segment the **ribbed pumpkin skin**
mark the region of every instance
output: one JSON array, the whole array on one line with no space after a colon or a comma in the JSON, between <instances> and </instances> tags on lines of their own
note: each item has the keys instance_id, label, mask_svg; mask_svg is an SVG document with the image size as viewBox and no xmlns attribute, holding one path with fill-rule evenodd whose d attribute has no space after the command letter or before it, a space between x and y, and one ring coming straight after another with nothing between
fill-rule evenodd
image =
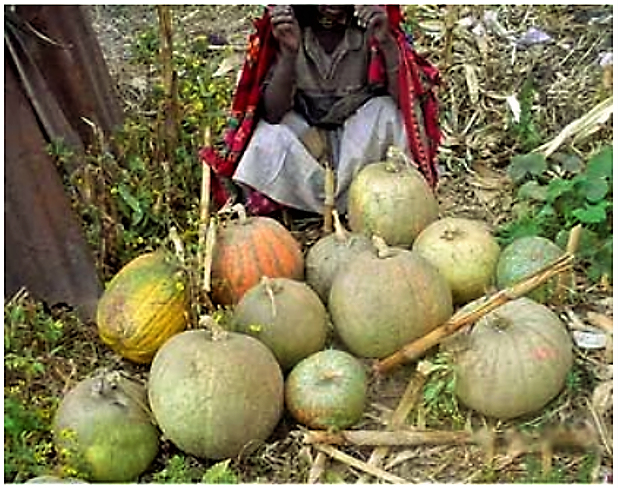
<instances>
[{"instance_id":1,"label":"ribbed pumpkin skin","mask_svg":"<svg viewBox=\"0 0 618 488\"><path fill-rule=\"evenodd\" d=\"M187 326L189 303L188 282L186 274L179 266L173 256L162 251L141 255L125 265L111 281L99 301L97 309L97 325L102 341L123 357L132 361L143 364L149 363L160 346L172 336L184 330Z\"/></svg>"},{"instance_id":2,"label":"ribbed pumpkin skin","mask_svg":"<svg viewBox=\"0 0 618 488\"><path fill-rule=\"evenodd\" d=\"M88 476L92 481L109 482L131 482L136 480L153 462L158 452L159 444L159 432L153 424L150 413L147 409L147 399L146 390L141 384L120 376L111 379L116 372L112 372L103 377L89 378L81 381L63 397L55 416L53 424L54 442L63 462Z\"/></svg>"},{"instance_id":3,"label":"ribbed pumpkin skin","mask_svg":"<svg viewBox=\"0 0 618 488\"><path fill-rule=\"evenodd\" d=\"M345 267L350 260L361 251L372 251L373 246L369 237L359 234L348 234L341 236L333 233L321 238L308 251L305 262L305 273L306 281L316 292L322 301L327 304L334 276L341 267Z\"/></svg>"},{"instance_id":4,"label":"ribbed pumpkin skin","mask_svg":"<svg viewBox=\"0 0 618 488\"><path fill-rule=\"evenodd\" d=\"M455 356L456 393L461 401L470 408L488 416L504 419L514 418L540 410L563 389L567 375L572 365L572 347L571 340L560 319L548 308L524 297L505 304L480 319L467 338L464 349Z\"/></svg>"},{"instance_id":5,"label":"ribbed pumpkin skin","mask_svg":"<svg viewBox=\"0 0 618 488\"><path fill-rule=\"evenodd\" d=\"M453 294L453 302L458 305L467 303L484 295L494 281L497 262L501 251L500 247L483 222L468 219L451 217L435 221L422 231L414 242L414 250L436 266L449 283Z\"/></svg>"},{"instance_id":6,"label":"ribbed pumpkin skin","mask_svg":"<svg viewBox=\"0 0 618 488\"><path fill-rule=\"evenodd\" d=\"M328 350L313 354L297 364L288 376L285 386L286 407L296 420L310 428L321 429L344 429L355 424L361 419L366 401L367 390L365 369L358 360L344 351Z\"/></svg>"},{"instance_id":7,"label":"ribbed pumpkin skin","mask_svg":"<svg viewBox=\"0 0 618 488\"><path fill-rule=\"evenodd\" d=\"M424 335L446 321L453 313L451 291L445 279L434 266L413 251L390 248L388 257L381 257L369 252L362 253L351 260L348 266L337 274L332 285L329 301L329 309L336 330L348 349L357 356L369 358L383 358L393 353L408 343Z\"/></svg>"},{"instance_id":8,"label":"ribbed pumpkin skin","mask_svg":"<svg viewBox=\"0 0 618 488\"><path fill-rule=\"evenodd\" d=\"M202 329L182 332L171 339L159 350L152 363L148 388L150 405L158 424L166 437L182 450L200 458L219 459L237 456L245 446L253 442L262 442L272 433L280 418L283 409L284 391L283 375L275 357L267 347L256 339L247 335L229 332L213 339L208 331Z\"/></svg>"},{"instance_id":9,"label":"ribbed pumpkin skin","mask_svg":"<svg viewBox=\"0 0 618 488\"><path fill-rule=\"evenodd\" d=\"M562 255L563 251L549 239L537 236L517 238L501 252L496 269L496 281L499 288L506 288L528 277ZM556 279L553 279L531 292L528 296L540 303L547 303L553 295Z\"/></svg>"},{"instance_id":10,"label":"ribbed pumpkin skin","mask_svg":"<svg viewBox=\"0 0 618 488\"><path fill-rule=\"evenodd\" d=\"M258 284L263 276L274 278L279 277L302 280L304 275L304 262L300 245L286 228L275 220L267 217L250 217L244 220L232 222L219 230L212 262L212 297L215 302L222 305L235 305L247 290Z\"/></svg>"},{"instance_id":11,"label":"ribbed pumpkin skin","mask_svg":"<svg viewBox=\"0 0 618 488\"><path fill-rule=\"evenodd\" d=\"M316 294L307 284L285 278L264 278L261 283L247 291L235 308L232 322L235 331L251 335L267 345L274 354L283 370L288 370L301 360L323 348L326 341L328 319L326 309Z\"/></svg>"},{"instance_id":12,"label":"ribbed pumpkin skin","mask_svg":"<svg viewBox=\"0 0 618 488\"><path fill-rule=\"evenodd\" d=\"M348 212L349 226L353 232L380 236L388 245L409 248L422 230L438 218L438 203L422 175L416 169L394 161L386 161L369 165L362 169L351 184L348 196Z\"/></svg>"}]
</instances>

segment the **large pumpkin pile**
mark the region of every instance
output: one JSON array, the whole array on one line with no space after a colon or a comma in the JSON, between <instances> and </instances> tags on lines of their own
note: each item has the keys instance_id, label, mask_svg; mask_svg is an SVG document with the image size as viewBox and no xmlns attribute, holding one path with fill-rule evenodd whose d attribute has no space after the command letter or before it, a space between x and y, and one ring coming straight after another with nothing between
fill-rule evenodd
<instances>
[{"instance_id":1,"label":"large pumpkin pile","mask_svg":"<svg viewBox=\"0 0 618 488\"><path fill-rule=\"evenodd\" d=\"M98 324L101 340L126 359L151 366L147 385L136 385L118 376L113 389L105 378L85 379L64 400L57 414L57 445L64 450L68 444L91 480L132 481L147 468L157 452L157 428L181 450L210 460L233 457L270 437L285 411L302 424L315 429L342 429L354 426L363 416L368 388L367 360L383 359L444 324L456 310L494 291L497 286L509 286L533 273L561 253L553 243L539 239L521 239L502 251L485 223L463 218L439 218L436 198L416 170L400 162L388 161L367 167L358 174L349 193L349 232L334 213L336 232L315 242L303 257L300 245L287 228L272 218L239 216L218 229L212 265L212 297L214 304L231 309L230 320L225 329L208 319L209 326L187 331L190 308L188 271L172 256L162 251L143 255L125 266L110 283L99 303ZM479 320L472 328L465 348L453 355L458 397L464 405L490 417L508 418L537 412L561 391L572 362L570 339L558 317L542 303L550 296L551 286L530 297L511 301Z\"/></svg>"}]
</instances>

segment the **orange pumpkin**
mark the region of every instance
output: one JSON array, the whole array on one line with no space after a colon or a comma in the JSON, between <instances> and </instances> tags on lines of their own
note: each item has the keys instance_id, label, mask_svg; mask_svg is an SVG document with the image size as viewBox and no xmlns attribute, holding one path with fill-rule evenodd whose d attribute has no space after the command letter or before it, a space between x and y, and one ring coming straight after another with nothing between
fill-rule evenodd
<instances>
[{"instance_id":1,"label":"orange pumpkin","mask_svg":"<svg viewBox=\"0 0 618 488\"><path fill-rule=\"evenodd\" d=\"M246 291L258 284L263 276L274 278L285 278L302 280L304 275L304 261L300 245L289 231L280 223L270 217L248 217L240 211L240 218L227 224L219 230L214 250L212 266L212 297L214 302L223 305L234 305L240 300Z\"/></svg>"}]
</instances>

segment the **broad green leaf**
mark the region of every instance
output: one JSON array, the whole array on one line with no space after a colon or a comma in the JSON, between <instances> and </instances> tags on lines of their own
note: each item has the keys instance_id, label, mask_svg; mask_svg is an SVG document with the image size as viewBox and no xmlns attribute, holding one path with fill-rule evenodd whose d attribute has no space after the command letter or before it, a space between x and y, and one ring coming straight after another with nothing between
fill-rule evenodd
<instances>
[{"instance_id":1,"label":"broad green leaf","mask_svg":"<svg viewBox=\"0 0 618 488\"><path fill-rule=\"evenodd\" d=\"M551 180L547 186L547 194L546 198L548 202L552 202L561 196L569 192L573 189L574 183L572 180L568 180L557 178L552 180Z\"/></svg>"},{"instance_id":2,"label":"broad green leaf","mask_svg":"<svg viewBox=\"0 0 618 488\"><path fill-rule=\"evenodd\" d=\"M592 179L601 178L613 179L613 146L606 146L598 152L589 160L586 171L586 175Z\"/></svg>"},{"instance_id":3,"label":"broad green leaf","mask_svg":"<svg viewBox=\"0 0 618 488\"><path fill-rule=\"evenodd\" d=\"M541 185L536 181L528 181L519 188L517 195L519 199L532 200L541 202L545 201L547 194L547 187Z\"/></svg>"},{"instance_id":4,"label":"broad green leaf","mask_svg":"<svg viewBox=\"0 0 618 488\"><path fill-rule=\"evenodd\" d=\"M581 180L578 189L585 198L591 203L599 202L607 196L610 188L605 179L601 178L588 178Z\"/></svg>"},{"instance_id":5,"label":"broad green leaf","mask_svg":"<svg viewBox=\"0 0 618 488\"><path fill-rule=\"evenodd\" d=\"M581 223L586 224L596 224L604 222L606 218L606 214L604 206L600 205L587 205L584 209L580 208L573 211L573 216L578 219Z\"/></svg>"},{"instance_id":6,"label":"broad green leaf","mask_svg":"<svg viewBox=\"0 0 618 488\"><path fill-rule=\"evenodd\" d=\"M520 155L513 157L507 169L507 174L515 183L519 183L528 176L540 176L547 168L547 163L544 156L538 153L528 153L530 154Z\"/></svg>"}]
</instances>

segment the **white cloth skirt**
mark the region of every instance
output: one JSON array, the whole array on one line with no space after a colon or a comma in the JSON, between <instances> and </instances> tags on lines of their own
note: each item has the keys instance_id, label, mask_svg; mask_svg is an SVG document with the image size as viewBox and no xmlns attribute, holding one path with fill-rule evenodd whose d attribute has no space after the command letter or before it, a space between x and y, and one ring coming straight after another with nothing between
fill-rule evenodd
<instances>
[{"instance_id":1,"label":"white cloth skirt","mask_svg":"<svg viewBox=\"0 0 618 488\"><path fill-rule=\"evenodd\" d=\"M279 124L269 124L262 120L258 124L233 176L235 181L253 188L277 202L297 209L319 213L323 211L325 195L324 187L325 169L309 152L299 138L311 126L296 112L288 112ZM339 128L327 132L331 143L332 164L335 170L335 203L339 212L345 215L347 204L347 193L354 176L366 165L383 160L389 147L394 145L409 154L406 135L402 117L393 100L386 96L371 99L366 103Z\"/></svg>"}]
</instances>

